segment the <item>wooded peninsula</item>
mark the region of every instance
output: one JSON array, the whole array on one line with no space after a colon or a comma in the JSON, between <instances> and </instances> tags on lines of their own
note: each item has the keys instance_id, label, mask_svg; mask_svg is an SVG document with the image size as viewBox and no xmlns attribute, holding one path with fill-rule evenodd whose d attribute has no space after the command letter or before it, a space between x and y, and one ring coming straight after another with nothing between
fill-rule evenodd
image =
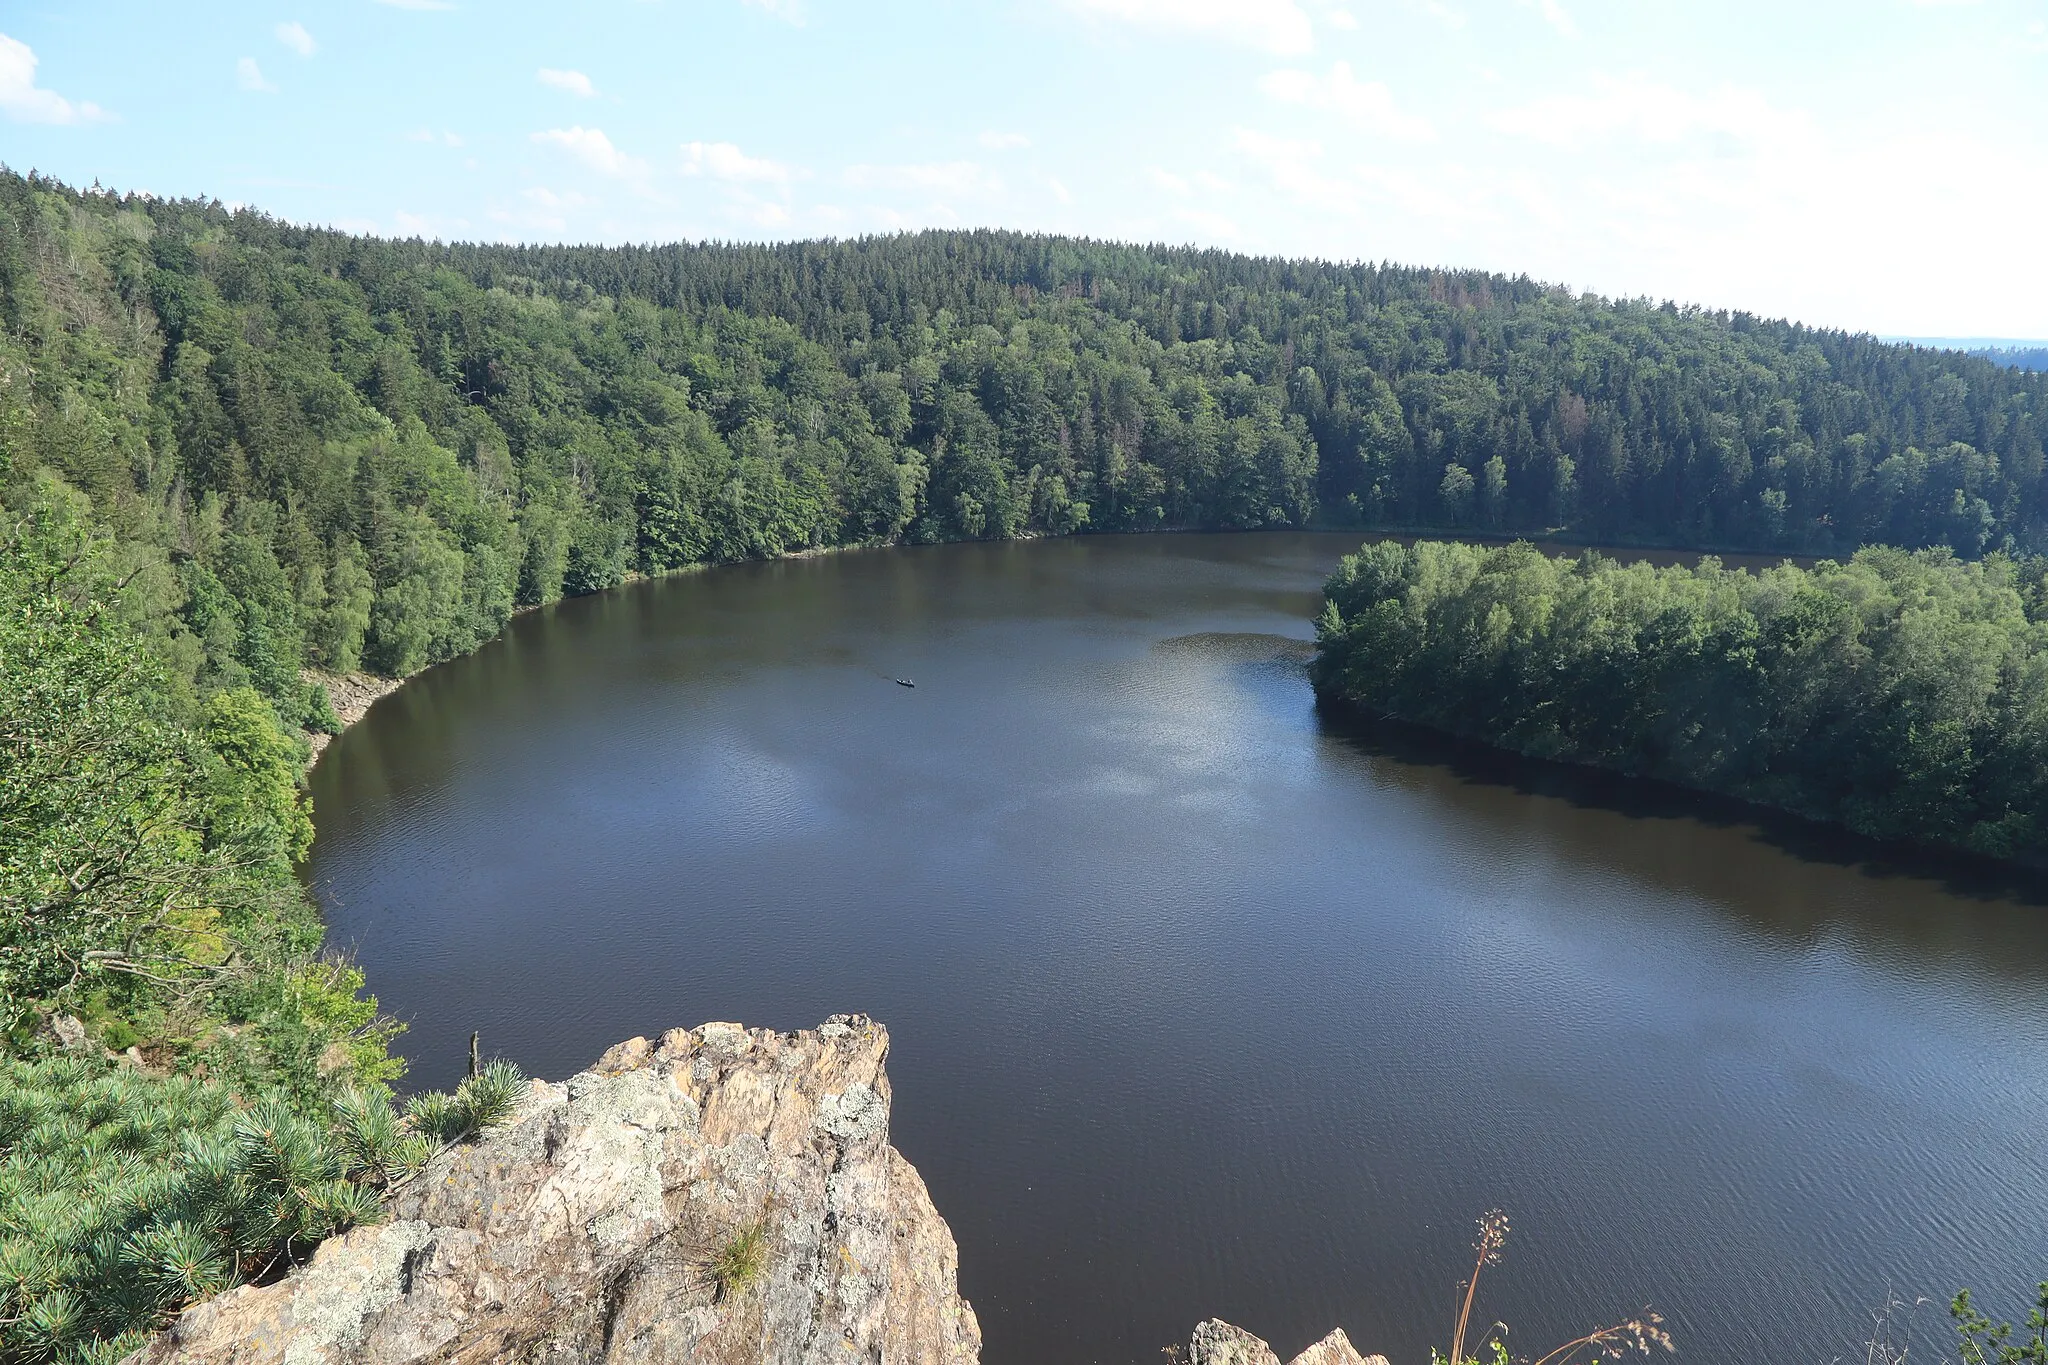
<instances>
[{"instance_id":1,"label":"wooded peninsula","mask_svg":"<svg viewBox=\"0 0 2048 1365\"><path fill-rule=\"evenodd\" d=\"M1426 541L1406 547L1382 541L1346 558L1328 586L1313 674L1319 690L1381 716L1410 721L1534 757L1585 764L1742 798L1888 840L1954 847L2002 858L2048 853L2048 560L1961 562L1948 552L1866 548L1847 561L1744 572L1708 558L1696 566L1621 565L1592 551L1577 560L1554 559L1526 543L1496 548Z\"/></svg>"}]
</instances>

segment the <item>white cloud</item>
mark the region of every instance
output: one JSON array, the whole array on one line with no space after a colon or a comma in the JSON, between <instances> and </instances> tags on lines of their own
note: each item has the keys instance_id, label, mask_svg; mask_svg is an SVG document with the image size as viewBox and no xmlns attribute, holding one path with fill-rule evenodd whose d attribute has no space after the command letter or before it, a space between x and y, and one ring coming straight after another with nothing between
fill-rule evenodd
<instances>
[{"instance_id":1,"label":"white cloud","mask_svg":"<svg viewBox=\"0 0 2048 1365\"><path fill-rule=\"evenodd\" d=\"M74 102L35 84L38 59L28 44L0 33L0 112L15 122L55 124L83 124L103 121L112 116L91 102Z\"/></svg>"},{"instance_id":2,"label":"white cloud","mask_svg":"<svg viewBox=\"0 0 2048 1365\"><path fill-rule=\"evenodd\" d=\"M769 183L786 185L794 176L791 168L775 161L747 156L737 145L727 142L708 143L694 140L681 146L684 158L682 170L685 175L702 175L727 183Z\"/></svg>"},{"instance_id":3,"label":"white cloud","mask_svg":"<svg viewBox=\"0 0 2048 1365\"><path fill-rule=\"evenodd\" d=\"M1362 200L1357 185L1327 172L1323 166L1323 147L1315 141L1284 138L1240 128L1234 132L1230 147L1250 163L1253 169L1271 182L1275 188L1310 206L1346 213L1354 211Z\"/></svg>"},{"instance_id":4,"label":"white cloud","mask_svg":"<svg viewBox=\"0 0 2048 1365\"><path fill-rule=\"evenodd\" d=\"M1433 141L1436 132L1426 118L1401 112L1388 88L1378 81L1359 82L1348 63L1339 61L1325 78L1303 70L1276 70L1261 80L1260 87L1270 98L1339 115L1371 133L1390 140L1416 142Z\"/></svg>"},{"instance_id":5,"label":"white cloud","mask_svg":"<svg viewBox=\"0 0 2048 1365\"><path fill-rule=\"evenodd\" d=\"M311 57L317 49L317 44L306 28L298 22L279 23L273 31L279 42L302 57Z\"/></svg>"},{"instance_id":6,"label":"white cloud","mask_svg":"<svg viewBox=\"0 0 2048 1365\"><path fill-rule=\"evenodd\" d=\"M1192 34L1250 46L1284 56L1307 52L1314 46L1311 20L1294 0L1062 0L1067 9L1093 19L1124 23L1151 29Z\"/></svg>"},{"instance_id":7,"label":"white cloud","mask_svg":"<svg viewBox=\"0 0 2048 1365\"><path fill-rule=\"evenodd\" d=\"M1479 118L1515 135L1489 140L1482 132L1415 152L1398 145L1358 156L1338 133L1238 131L1228 145L1246 190L1227 200L1175 199L1138 180L1172 231L1182 209L1221 209L1243 224L1250 249L1493 266L1615 295L1638 294L1787 315L1815 323L1927 331L1943 315L1981 327L2037 328L2043 292L2012 287L2014 255L1998 248L1954 256L1955 204L1969 201L1971 184L2004 183L2014 199L2000 211L2014 222L2048 219L2048 181L2001 178L1997 166L2041 164L2041 133L1981 120L1942 121L1914 108L1887 122L1796 106L1781 94L1645 77L1553 86L1556 96ZM1840 209L1896 175L1911 166L1917 193L1879 217L1844 228ZM1909 261L1949 260L1941 284L1877 298L1866 283Z\"/></svg>"},{"instance_id":8,"label":"white cloud","mask_svg":"<svg viewBox=\"0 0 2048 1365\"><path fill-rule=\"evenodd\" d=\"M846 184L854 188L925 191L956 196L1000 193L1002 182L975 162L955 161L943 163L884 165L856 165L848 168L843 177Z\"/></svg>"},{"instance_id":9,"label":"white cloud","mask_svg":"<svg viewBox=\"0 0 2048 1365\"><path fill-rule=\"evenodd\" d=\"M278 88L266 79L256 61L250 57L242 57L238 62L236 68L237 86L247 92L264 93L276 93Z\"/></svg>"},{"instance_id":10,"label":"white cloud","mask_svg":"<svg viewBox=\"0 0 2048 1365\"><path fill-rule=\"evenodd\" d=\"M1443 0L1424 0L1421 9L1424 14L1437 20L1452 29L1462 29L1467 24L1467 17L1464 12Z\"/></svg>"},{"instance_id":11,"label":"white cloud","mask_svg":"<svg viewBox=\"0 0 2048 1365\"><path fill-rule=\"evenodd\" d=\"M1620 81L1595 77L1593 93L1553 96L1492 114L1490 122L1502 132L1555 146L1575 146L1614 138L1669 145L1702 136L1715 136L1750 144L1804 140L1810 124L1805 115L1776 108L1759 92L1728 87L1700 96L1635 75Z\"/></svg>"},{"instance_id":12,"label":"white cloud","mask_svg":"<svg viewBox=\"0 0 2048 1365\"><path fill-rule=\"evenodd\" d=\"M1062 204L1071 204L1073 200L1073 194L1058 178L1048 177L1046 183L1055 198Z\"/></svg>"},{"instance_id":13,"label":"white cloud","mask_svg":"<svg viewBox=\"0 0 2048 1365\"><path fill-rule=\"evenodd\" d=\"M619 151L601 129L577 126L565 129L553 129L532 133L529 139L536 144L556 147L566 152L589 168L601 174L621 177L643 175L646 169L643 163Z\"/></svg>"},{"instance_id":14,"label":"white cloud","mask_svg":"<svg viewBox=\"0 0 2048 1365\"><path fill-rule=\"evenodd\" d=\"M585 99L594 97L598 92L587 74L571 69L542 68L536 72L536 79L541 84Z\"/></svg>"},{"instance_id":15,"label":"white cloud","mask_svg":"<svg viewBox=\"0 0 2048 1365\"><path fill-rule=\"evenodd\" d=\"M444 130L438 134L430 128L423 127L404 134L404 139L410 142L430 144L437 143L453 148L464 146L464 140L452 131Z\"/></svg>"},{"instance_id":16,"label":"white cloud","mask_svg":"<svg viewBox=\"0 0 2048 1365\"><path fill-rule=\"evenodd\" d=\"M396 235L407 238L416 237L429 240L439 240L440 235L433 220L423 216L400 210L393 213L393 224Z\"/></svg>"},{"instance_id":17,"label":"white cloud","mask_svg":"<svg viewBox=\"0 0 2048 1365\"><path fill-rule=\"evenodd\" d=\"M518 230L543 232L559 238L568 234L572 215L597 206L598 201L576 191L555 191L543 186L529 186L519 192L525 205L516 209L493 207L485 215L493 221Z\"/></svg>"},{"instance_id":18,"label":"white cloud","mask_svg":"<svg viewBox=\"0 0 2048 1365\"><path fill-rule=\"evenodd\" d=\"M801 26L806 20L801 0L743 0L744 4L751 8L755 8L793 25Z\"/></svg>"},{"instance_id":19,"label":"white cloud","mask_svg":"<svg viewBox=\"0 0 2048 1365\"><path fill-rule=\"evenodd\" d=\"M1546 23L1565 37L1577 37L1579 31L1573 19L1558 0L1516 0L1520 4L1538 11Z\"/></svg>"},{"instance_id":20,"label":"white cloud","mask_svg":"<svg viewBox=\"0 0 2048 1365\"><path fill-rule=\"evenodd\" d=\"M982 147L994 150L1022 148L1031 146L1030 139L1022 133L990 130L981 133L978 140Z\"/></svg>"},{"instance_id":21,"label":"white cloud","mask_svg":"<svg viewBox=\"0 0 2048 1365\"><path fill-rule=\"evenodd\" d=\"M1323 17L1330 26L1341 30L1356 31L1361 27L1359 20L1347 10L1337 9L1329 12Z\"/></svg>"},{"instance_id":22,"label":"white cloud","mask_svg":"<svg viewBox=\"0 0 2048 1365\"><path fill-rule=\"evenodd\" d=\"M1242 236L1242 230L1236 222L1225 215L1197 209L1182 209L1173 214L1178 221L1193 229L1201 238L1209 240L1235 240Z\"/></svg>"},{"instance_id":23,"label":"white cloud","mask_svg":"<svg viewBox=\"0 0 2048 1365\"><path fill-rule=\"evenodd\" d=\"M1190 193L1190 185L1187 179L1160 168L1152 168L1147 173L1147 177L1154 186L1165 192L1179 196L1185 196Z\"/></svg>"},{"instance_id":24,"label":"white cloud","mask_svg":"<svg viewBox=\"0 0 2048 1365\"><path fill-rule=\"evenodd\" d=\"M415 11L442 11L455 9L452 0L376 0L376 2L393 8Z\"/></svg>"},{"instance_id":25,"label":"white cloud","mask_svg":"<svg viewBox=\"0 0 2048 1365\"><path fill-rule=\"evenodd\" d=\"M589 197L574 191L557 192L542 186L531 186L522 191L522 197L547 208L578 208L594 203Z\"/></svg>"},{"instance_id":26,"label":"white cloud","mask_svg":"<svg viewBox=\"0 0 2048 1365\"><path fill-rule=\"evenodd\" d=\"M751 156L734 143L694 141L681 145L680 175L709 182L716 190L710 205L727 220L761 232L787 232L793 220L788 196L793 182L808 175L803 169L762 157Z\"/></svg>"}]
</instances>

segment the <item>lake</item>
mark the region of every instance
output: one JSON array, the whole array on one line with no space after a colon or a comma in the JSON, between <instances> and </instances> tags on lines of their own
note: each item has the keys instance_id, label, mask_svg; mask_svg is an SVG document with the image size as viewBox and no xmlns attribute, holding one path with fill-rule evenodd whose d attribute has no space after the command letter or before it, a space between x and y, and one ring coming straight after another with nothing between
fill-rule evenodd
<instances>
[{"instance_id":1,"label":"lake","mask_svg":"<svg viewBox=\"0 0 2048 1365\"><path fill-rule=\"evenodd\" d=\"M461 1075L470 1031L533 1074L562 1078L622 1038L718 1019L789 1029L858 1009L890 1026L895 1136L960 1241L962 1287L982 1318L990 1364L1154 1361L1204 1317L1225 1316L1292 1353L1335 1326L1406 1365L1446 1342L1478 1214L1503 1207L1514 1232L1474 1317L1509 1322L1520 1355L1653 1304L1694 1361L1861 1361L1873 1314L1894 1296L1917 1359L1946 1345L1946 1296L1965 1283L2007 1316L2048 1269L2048 922L2040 884L1919 858L1708 799L1529 763L1320 715L1299 667L1322 580L1357 536L1304 533L1087 538L869 551L715 569L567 602L516 619L499 641L417 678L337 741L312 776L319 834L308 870L338 945L354 950L385 1007L410 1023L411 1084L448 1085Z\"/></svg>"}]
</instances>

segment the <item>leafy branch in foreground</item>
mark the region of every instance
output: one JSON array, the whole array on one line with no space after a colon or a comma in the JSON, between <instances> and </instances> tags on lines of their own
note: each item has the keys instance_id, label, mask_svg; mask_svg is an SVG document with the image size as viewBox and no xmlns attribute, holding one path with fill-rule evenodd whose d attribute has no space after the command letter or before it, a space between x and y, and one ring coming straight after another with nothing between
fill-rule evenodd
<instances>
[{"instance_id":1,"label":"leafy branch in foreground","mask_svg":"<svg viewBox=\"0 0 2048 1365\"><path fill-rule=\"evenodd\" d=\"M51 484L0 535L0 1030L18 1032L34 1012L63 1010L111 1018L133 1033L145 1016L192 1015L220 1007L225 990L246 993L252 976L288 976L317 942L318 924L292 870L311 842L311 819L299 792L299 754L266 701L248 687L220 691L199 703L182 691L123 615L106 539L90 526L76 496Z\"/></svg>"},{"instance_id":2,"label":"leafy branch in foreground","mask_svg":"<svg viewBox=\"0 0 2048 1365\"><path fill-rule=\"evenodd\" d=\"M1974 1306L1970 1290L1960 1290L1951 1304L1951 1315L1959 1338L1961 1365L2048 1365L2048 1280L2038 1285L2039 1296L2024 1325L2026 1335L2014 1341L2015 1327L2009 1322L1995 1323Z\"/></svg>"},{"instance_id":3,"label":"leafy branch in foreground","mask_svg":"<svg viewBox=\"0 0 2048 1365\"><path fill-rule=\"evenodd\" d=\"M412 1129L447 1144L463 1141L509 1117L515 1109L523 1078L517 1068L507 1061L495 1060L485 1064L478 1074L465 1079L452 1095L434 1091L414 1097L407 1108Z\"/></svg>"}]
</instances>

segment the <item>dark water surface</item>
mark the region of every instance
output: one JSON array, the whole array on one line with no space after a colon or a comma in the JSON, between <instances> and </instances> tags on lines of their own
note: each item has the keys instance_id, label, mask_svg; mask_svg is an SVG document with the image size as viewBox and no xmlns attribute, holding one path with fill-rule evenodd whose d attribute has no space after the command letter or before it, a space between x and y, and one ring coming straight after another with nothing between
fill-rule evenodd
<instances>
[{"instance_id":1,"label":"dark water surface","mask_svg":"<svg viewBox=\"0 0 2048 1365\"><path fill-rule=\"evenodd\" d=\"M1289 1354L1335 1325L1408 1365L1445 1339L1475 1215L1504 1206L1515 1234L1478 1310L1528 1351L1649 1302L1669 1317L1684 1359L1751 1364L1861 1359L1872 1309L1974 1283L2003 1311L2048 1267L2048 919L2038 887L1987 885L1953 869L1874 862L1870 846L1713 805L1323 721L1285 645L1307 638L1317 585L1355 538L1291 535L1112 538L885 551L722 569L558 605L380 703L317 767L313 884L386 1006L409 1021L415 1082L450 1083L472 1030L532 1072L559 1078L621 1038L719 1018L792 1029L861 1009L892 1028L896 1136L954 1230L991 1363L1145 1362L1211 1314L1241 1322ZM1906 1314L1930 1359L1944 1331L1938 1302Z\"/></svg>"}]
</instances>

